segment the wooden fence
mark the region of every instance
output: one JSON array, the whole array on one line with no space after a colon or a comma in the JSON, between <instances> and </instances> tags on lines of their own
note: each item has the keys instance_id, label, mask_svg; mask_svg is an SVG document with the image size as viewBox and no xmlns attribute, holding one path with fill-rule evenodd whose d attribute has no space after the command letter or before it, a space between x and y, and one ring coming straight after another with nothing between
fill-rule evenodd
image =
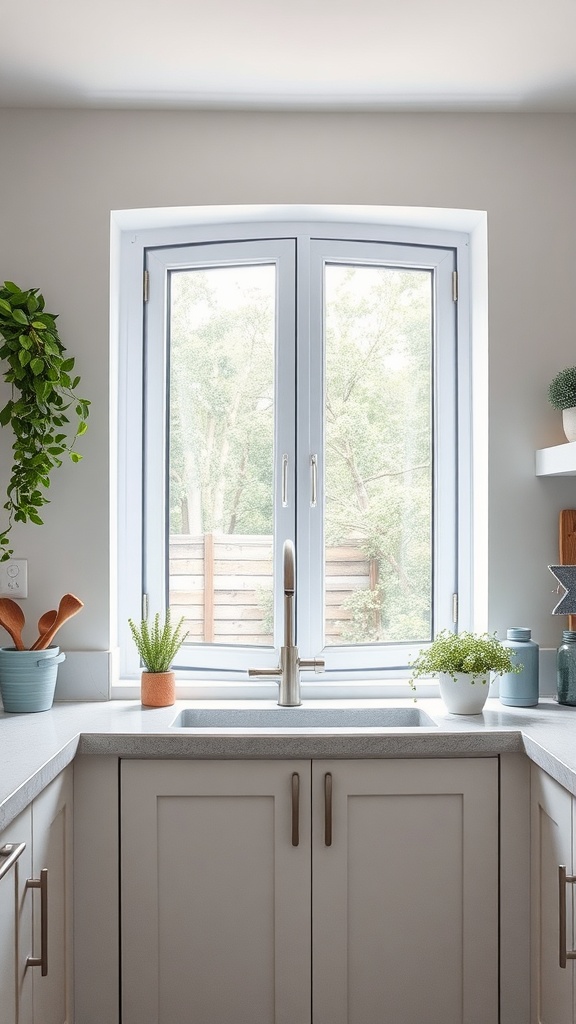
<instances>
[{"instance_id":1,"label":"wooden fence","mask_svg":"<svg viewBox=\"0 0 576 1024\"><path fill-rule=\"evenodd\" d=\"M184 615L191 640L225 644L272 645L272 536L209 534L201 536L175 535L170 538L170 604L179 615ZM355 590L374 588L377 579L375 562L366 558L354 541L350 540L345 545L326 549L326 643L340 643L343 625L352 617L343 606L345 599Z\"/></svg>"}]
</instances>

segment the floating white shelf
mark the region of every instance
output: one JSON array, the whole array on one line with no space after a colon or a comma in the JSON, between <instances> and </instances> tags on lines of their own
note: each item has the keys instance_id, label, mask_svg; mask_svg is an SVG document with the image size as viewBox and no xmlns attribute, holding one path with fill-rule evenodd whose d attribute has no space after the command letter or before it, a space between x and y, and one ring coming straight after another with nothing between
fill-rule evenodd
<instances>
[{"instance_id":1,"label":"floating white shelf","mask_svg":"<svg viewBox=\"0 0 576 1024\"><path fill-rule=\"evenodd\" d=\"M576 441L542 449L536 451L536 476L551 476L576 475Z\"/></svg>"}]
</instances>

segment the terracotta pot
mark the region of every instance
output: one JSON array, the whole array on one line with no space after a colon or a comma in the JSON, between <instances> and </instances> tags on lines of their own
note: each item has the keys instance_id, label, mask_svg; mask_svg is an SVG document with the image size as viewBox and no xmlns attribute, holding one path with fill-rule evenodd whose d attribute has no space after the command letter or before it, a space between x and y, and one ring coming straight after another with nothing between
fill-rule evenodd
<instances>
[{"instance_id":1,"label":"terracotta pot","mask_svg":"<svg viewBox=\"0 0 576 1024\"><path fill-rule=\"evenodd\" d=\"M175 704L175 671L169 671L161 673L156 673L143 671L141 677L141 702L143 706L154 707L163 707Z\"/></svg>"}]
</instances>

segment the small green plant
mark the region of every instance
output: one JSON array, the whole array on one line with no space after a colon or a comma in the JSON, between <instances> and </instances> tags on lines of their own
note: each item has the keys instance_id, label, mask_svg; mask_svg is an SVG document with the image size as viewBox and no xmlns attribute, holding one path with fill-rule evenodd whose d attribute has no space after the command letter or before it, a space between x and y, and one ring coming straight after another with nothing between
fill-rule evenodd
<instances>
[{"instance_id":1,"label":"small green plant","mask_svg":"<svg viewBox=\"0 0 576 1024\"><path fill-rule=\"evenodd\" d=\"M465 631L456 634L443 629L435 638L429 647L421 650L411 665L412 674L408 684L415 690L414 681L423 676L433 676L442 673L450 674L454 679L456 673L470 674L472 684L479 678L485 684L487 673L493 673L497 676L510 672L519 673L523 666L514 664L513 659L515 652L503 646L495 634L476 634Z\"/></svg>"},{"instance_id":2,"label":"small green plant","mask_svg":"<svg viewBox=\"0 0 576 1024\"><path fill-rule=\"evenodd\" d=\"M12 448L13 464L4 507L8 514L8 526L0 532L0 561L7 561L13 553L8 536L14 522L43 524L38 509L49 501L44 492L49 488L51 470L62 465L62 457L66 452L74 463L83 457L73 449L77 438L86 432L90 402L74 395L81 378L73 375L74 358L67 358L56 327L56 315L46 313L44 299L36 288L24 290L7 280L0 289L0 336L3 340L0 350L0 356L8 365L3 378L11 387L11 397L0 412L0 427L11 425L15 438ZM73 407L77 419L72 438L67 410Z\"/></svg>"},{"instance_id":3,"label":"small green plant","mask_svg":"<svg viewBox=\"0 0 576 1024\"><path fill-rule=\"evenodd\" d=\"M572 366L564 369L557 374L549 385L549 398L550 402L555 409L561 410L576 407L576 366Z\"/></svg>"},{"instance_id":4,"label":"small green plant","mask_svg":"<svg viewBox=\"0 0 576 1024\"><path fill-rule=\"evenodd\" d=\"M139 654L147 672L160 673L169 671L176 654L188 636L188 632L182 633L182 626L185 618L182 616L176 626L172 626L169 607L166 611L163 626L160 622L160 616L157 612L151 626L147 620L142 620L138 627L132 619L128 620L131 632Z\"/></svg>"}]
</instances>

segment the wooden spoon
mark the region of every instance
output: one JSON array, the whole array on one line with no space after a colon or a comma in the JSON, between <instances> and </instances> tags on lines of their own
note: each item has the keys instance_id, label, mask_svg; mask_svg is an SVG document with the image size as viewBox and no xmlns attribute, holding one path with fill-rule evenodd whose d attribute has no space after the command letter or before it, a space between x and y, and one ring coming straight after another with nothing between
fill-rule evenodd
<instances>
[{"instance_id":1,"label":"wooden spoon","mask_svg":"<svg viewBox=\"0 0 576 1024\"><path fill-rule=\"evenodd\" d=\"M83 602L72 594L65 594L60 601L56 616L52 624L34 646L34 650L42 650L47 648L50 644L54 636L61 626L70 618L80 611L84 607Z\"/></svg>"},{"instance_id":2,"label":"wooden spoon","mask_svg":"<svg viewBox=\"0 0 576 1024\"><path fill-rule=\"evenodd\" d=\"M10 598L0 598L0 624L4 627L11 637L17 650L21 651L25 649L22 639L22 632L25 622L25 616L19 604Z\"/></svg>"},{"instance_id":3,"label":"wooden spoon","mask_svg":"<svg viewBox=\"0 0 576 1024\"><path fill-rule=\"evenodd\" d=\"M45 633L54 623L57 613L55 608L44 613L43 614L38 621L38 637L30 649L33 650L38 650L38 645L42 639Z\"/></svg>"}]
</instances>

